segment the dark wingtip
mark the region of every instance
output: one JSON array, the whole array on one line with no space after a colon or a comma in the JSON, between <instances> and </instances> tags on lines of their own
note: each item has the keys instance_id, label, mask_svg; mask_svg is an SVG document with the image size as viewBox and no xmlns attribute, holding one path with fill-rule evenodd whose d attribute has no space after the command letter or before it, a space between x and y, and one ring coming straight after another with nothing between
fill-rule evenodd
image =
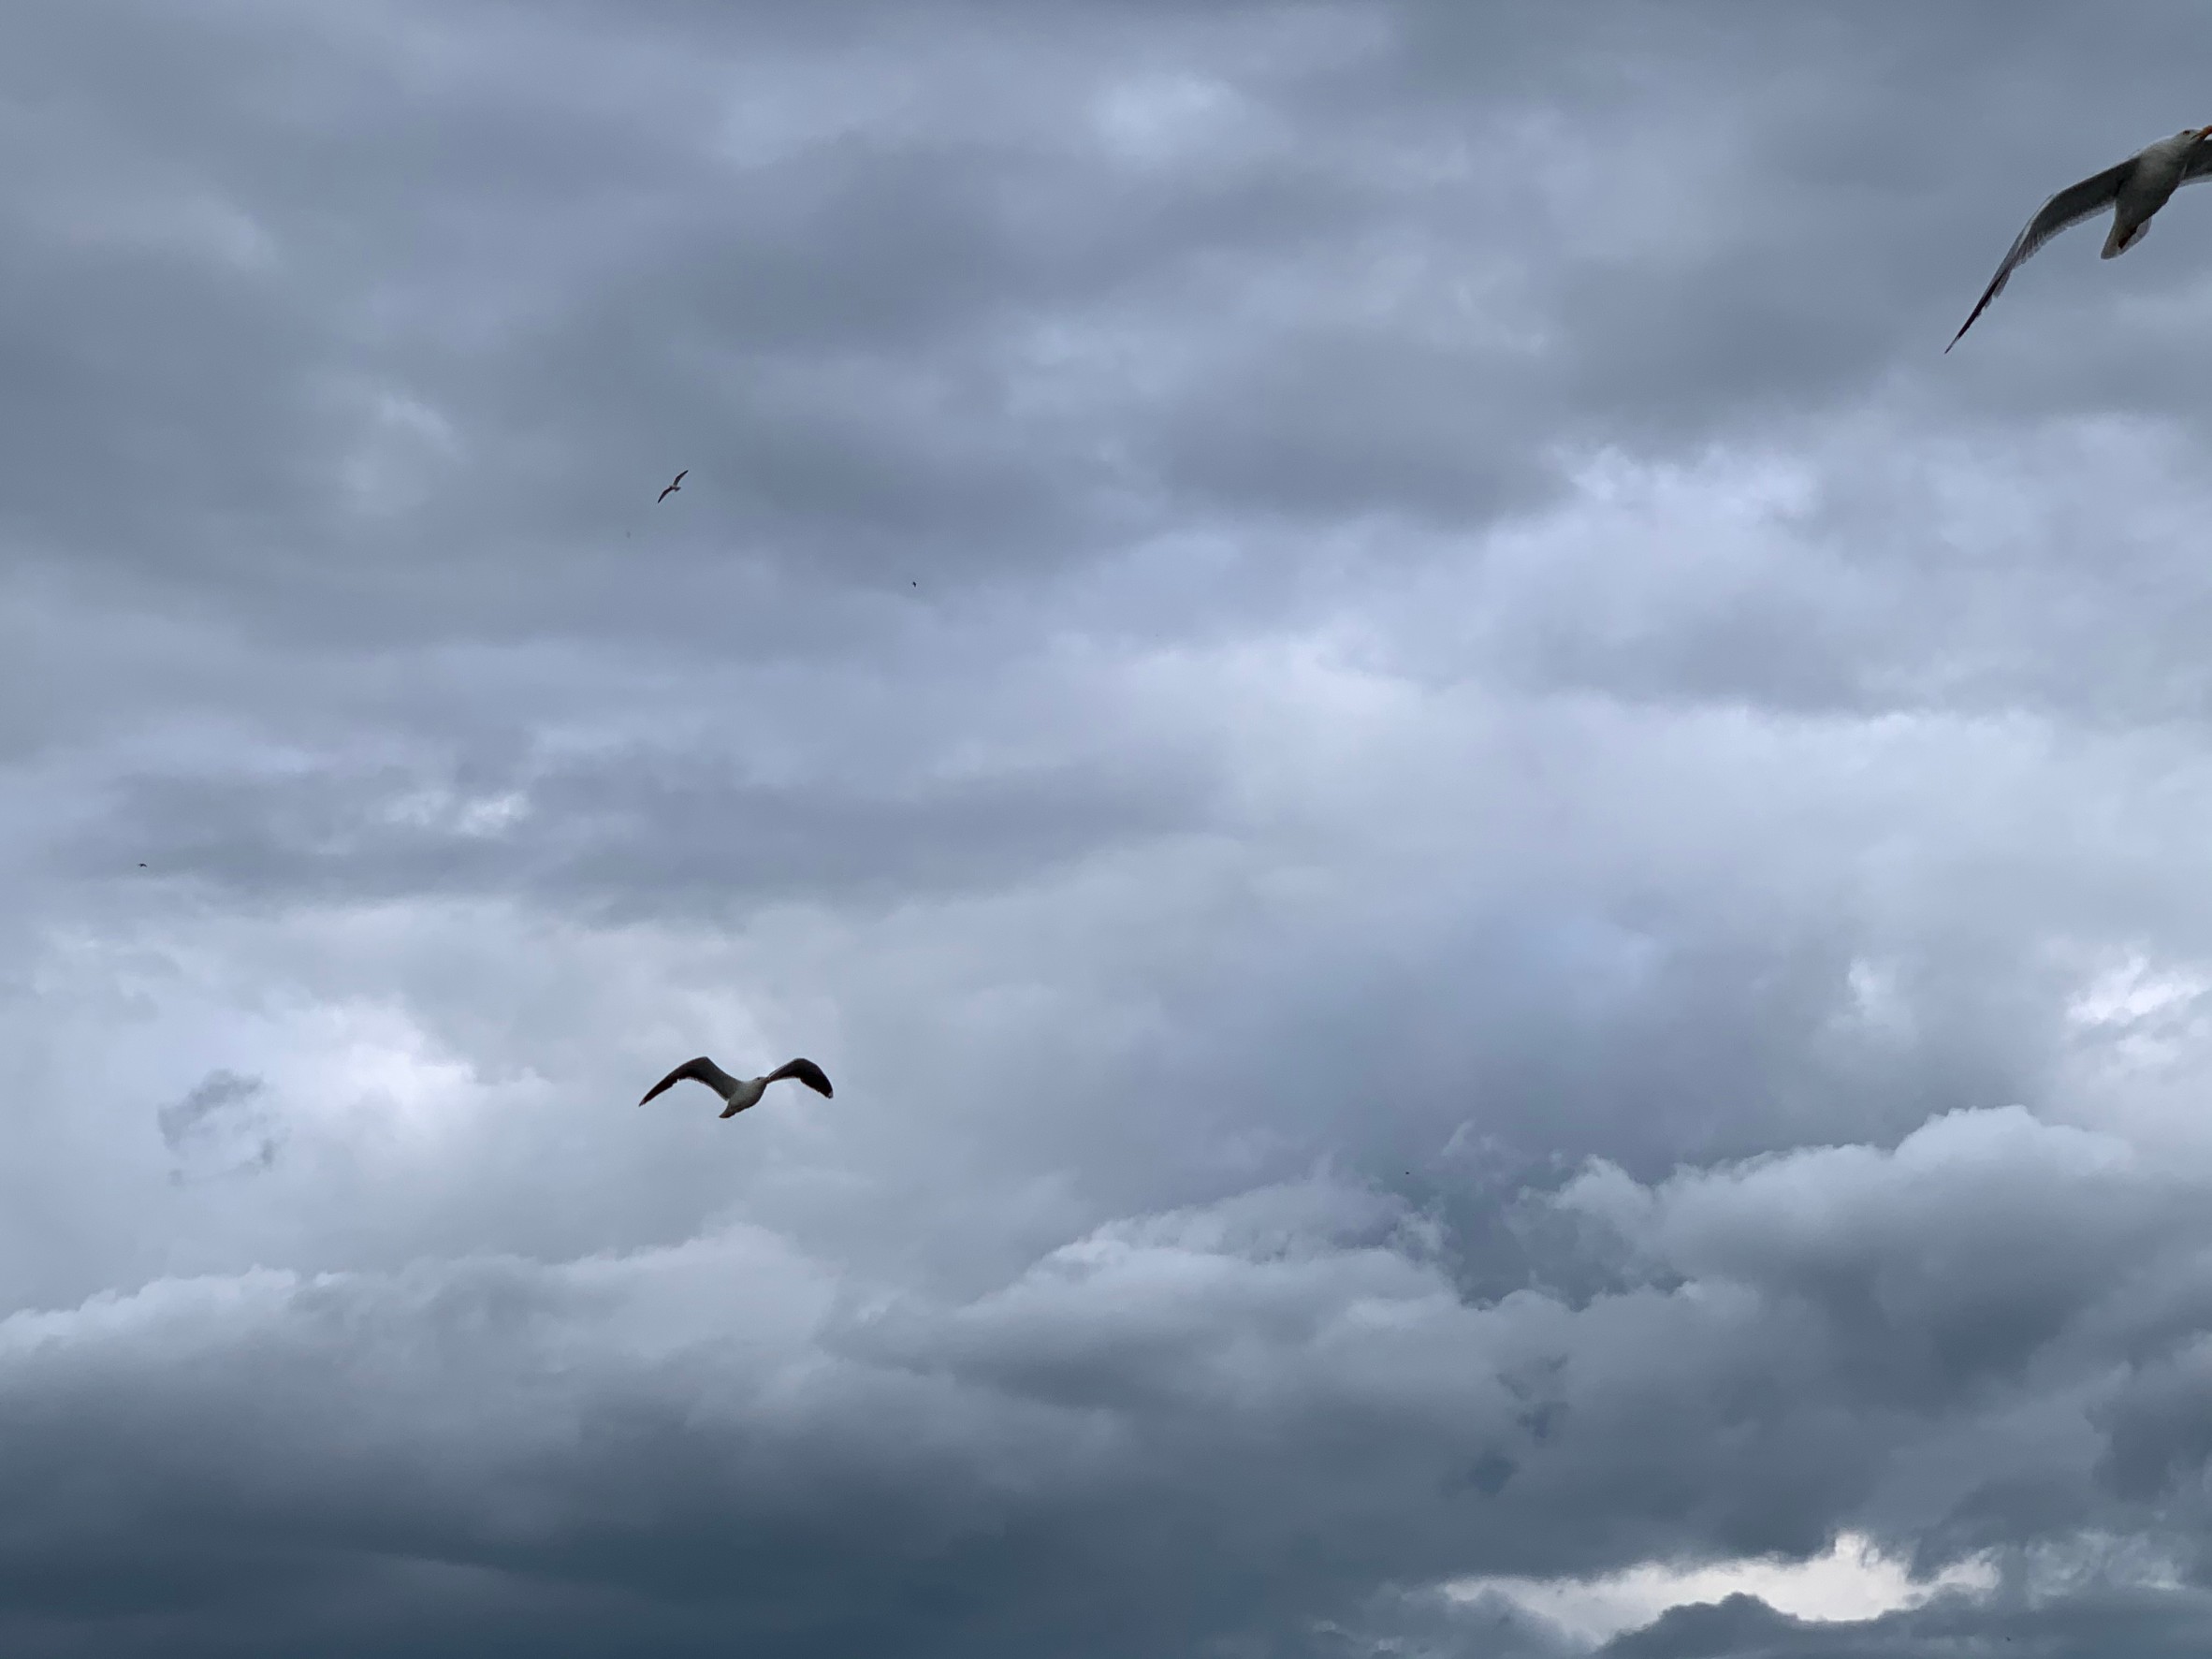
<instances>
[{"instance_id":1,"label":"dark wingtip","mask_svg":"<svg viewBox=\"0 0 2212 1659\"><path fill-rule=\"evenodd\" d=\"M637 1104L641 1107L679 1082L695 1078L703 1082L702 1070L712 1068L712 1060L706 1056L696 1056L672 1070L645 1094Z\"/></svg>"},{"instance_id":2,"label":"dark wingtip","mask_svg":"<svg viewBox=\"0 0 2212 1659\"><path fill-rule=\"evenodd\" d=\"M768 1082L788 1078L799 1081L826 1098L834 1098L834 1089L825 1073L816 1063L803 1057L792 1060L769 1075Z\"/></svg>"}]
</instances>

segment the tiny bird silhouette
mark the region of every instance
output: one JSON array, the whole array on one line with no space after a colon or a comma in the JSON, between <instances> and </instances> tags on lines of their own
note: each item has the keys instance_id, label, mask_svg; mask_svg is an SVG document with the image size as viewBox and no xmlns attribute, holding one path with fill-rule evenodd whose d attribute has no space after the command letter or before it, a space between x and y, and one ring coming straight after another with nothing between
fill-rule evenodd
<instances>
[{"instance_id":1,"label":"tiny bird silhouette","mask_svg":"<svg viewBox=\"0 0 2212 1659\"><path fill-rule=\"evenodd\" d=\"M744 1080L727 1073L707 1056L698 1056L675 1069L649 1090L638 1103L642 1106L680 1081L692 1080L705 1084L727 1102L720 1116L726 1119L758 1103L769 1083L788 1078L796 1080L826 1097L833 1097L832 1084L820 1067L809 1059L796 1058L763 1076Z\"/></svg>"},{"instance_id":2,"label":"tiny bird silhouette","mask_svg":"<svg viewBox=\"0 0 2212 1659\"><path fill-rule=\"evenodd\" d=\"M656 504L665 500L668 495L679 491L682 480L688 473L688 468L679 472L670 485L664 488L656 501Z\"/></svg>"}]
</instances>

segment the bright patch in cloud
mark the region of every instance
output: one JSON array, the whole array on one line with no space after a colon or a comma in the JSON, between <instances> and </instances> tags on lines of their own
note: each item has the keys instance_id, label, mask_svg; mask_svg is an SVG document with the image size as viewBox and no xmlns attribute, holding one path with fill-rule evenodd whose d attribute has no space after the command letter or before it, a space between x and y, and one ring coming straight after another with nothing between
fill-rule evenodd
<instances>
[{"instance_id":1,"label":"bright patch in cloud","mask_svg":"<svg viewBox=\"0 0 2212 1659\"><path fill-rule=\"evenodd\" d=\"M1495 1593L1593 1647L1652 1623L1675 1606L1720 1602L1738 1594L1749 1594L1793 1617L1823 1623L1861 1622L1918 1606L1942 1591L1988 1592L1998 1582L1994 1566L1979 1559L1955 1564L1930 1579L1915 1580L1902 1563L1883 1554L1866 1536L1844 1532L1826 1554L1799 1562L1756 1557L1683 1569L1652 1563L1597 1579L1484 1578L1460 1580L1448 1589L1462 1600Z\"/></svg>"}]
</instances>

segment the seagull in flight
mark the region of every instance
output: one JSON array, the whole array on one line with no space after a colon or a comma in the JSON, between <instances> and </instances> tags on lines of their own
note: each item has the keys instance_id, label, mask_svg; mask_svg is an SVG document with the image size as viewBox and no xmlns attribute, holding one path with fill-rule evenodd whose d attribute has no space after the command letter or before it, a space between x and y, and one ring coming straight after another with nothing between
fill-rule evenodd
<instances>
[{"instance_id":1,"label":"seagull in flight","mask_svg":"<svg viewBox=\"0 0 2212 1659\"><path fill-rule=\"evenodd\" d=\"M729 1074L709 1058L701 1055L677 1067L648 1090L639 1102L640 1107L678 1082L691 1080L705 1084L727 1102L720 1116L727 1119L759 1102L768 1084L782 1079L795 1079L825 1097L833 1097L832 1084L821 1068L809 1059L795 1058L764 1076L745 1080Z\"/></svg>"},{"instance_id":2,"label":"seagull in flight","mask_svg":"<svg viewBox=\"0 0 2212 1659\"><path fill-rule=\"evenodd\" d=\"M1952 342L1953 347L2003 288L2015 269L2059 232L2111 208L2114 222L2100 256L2110 260L2140 240L2151 218L2180 186L2212 177L2212 126L2183 130L2151 144L2132 158L2055 194L2035 215L2012 246L1988 286Z\"/></svg>"},{"instance_id":3,"label":"seagull in flight","mask_svg":"<svg viewBox=\"0 0 2212 1659\"><path fill-rule=\"evenodd\" d=\"M664 488L656 501L656 505L665 500L669 494L679 492L682 480L688 473L688 468L679 472L670 485Z\"/></svg>"}]
</instances>

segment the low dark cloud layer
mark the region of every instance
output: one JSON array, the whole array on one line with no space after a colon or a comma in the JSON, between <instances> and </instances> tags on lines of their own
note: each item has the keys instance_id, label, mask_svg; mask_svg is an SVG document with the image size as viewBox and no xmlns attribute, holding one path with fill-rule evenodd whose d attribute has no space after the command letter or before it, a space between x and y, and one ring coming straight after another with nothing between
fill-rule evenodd
<instances>
[{"instance_id":1,"label":"low dark cloud layer","mask_svg":"<svg viewBox=\"0 0 2212 1659\"><path fill-rule=\"evenodd\" d=\"M65 1313L20 1313L0 1327L20 1519L4 1545L22 1642L62 1618L113 1652L176 1641L174 1624L117 1602L124 1583L169 1613L188 1599L206 1644L324 1646L401 1562L429 1563L492 1596L537 1584L603 1622L648 1608L676 1647L767 1640L814 1652L893 1637L921 1652L1031 1652L1041 1631L1069 1652L1305 1642L1320 1626L1374 1620L1378 1585L1416 1588L1479 1573L1585 1576L1662 1554L1817 1553L1839 1522L1935 1554L1996 1551L2013 1589L1972 1615L1952 1597L1825 1649L1797 1622L1726 1605L1620 1638L1620 1652L1991 1651L2015 1627L2064 1652L2063 1620L2107 1591L2037 1587L2030 1552L2053 1539L2176 1525L2202 1464L2205 1371L2202 1191L2105 1135L2046 1126L2016 1109L1940 1118L1891 1151L1838 1146L1637 1184L1608 1165L1525 1205L1586 1223L1600 1278L1579 1297L1531 1287L1489 1302L1464 1300L1438 1258L1439 1231L1400 1198L1326 1177L1101 1227L976 1296L948 1301L854 1276L744 1223L664 1249L554 1263L481 1256L383 1272L167 1279ZM1499 1614L1479 1598L1442 1615L1475 1652ZM281 1560L294 1590L271 1597L257 1579ZM1101 1597L1100 1583L1146 1585L1144 1597ZM2142 1467L2145 1443L2178 1463Z\"/></svg>"},{"instance_id":2,"label":"low dark cloud layer","mask_svg":"<svg viewBox=\"0 0 2212 1659\"><path fill-rule=\"evenodd\" d=\"M2117 263L2077 232L2040 255L1954 354L1941 347L2044 195L2211 112L2196 72L2212 27L2182 5L1996 7L1089 4L155 6L120 0L0 22L0 1021L10 1156L0 1171L0 1644L11 1654L772 1654L2178 1656L2205 1645L2212 939L2205 460L2212 220L2190 191ZM647 1082L700 1051L743 1070L807 1053L838 1085L720 1122L695 1089L633 1106ZM1885 1572L1782 1597L1742 1562L1821 1564L1847 1537Z\"/></svg>"}]
</instances>

